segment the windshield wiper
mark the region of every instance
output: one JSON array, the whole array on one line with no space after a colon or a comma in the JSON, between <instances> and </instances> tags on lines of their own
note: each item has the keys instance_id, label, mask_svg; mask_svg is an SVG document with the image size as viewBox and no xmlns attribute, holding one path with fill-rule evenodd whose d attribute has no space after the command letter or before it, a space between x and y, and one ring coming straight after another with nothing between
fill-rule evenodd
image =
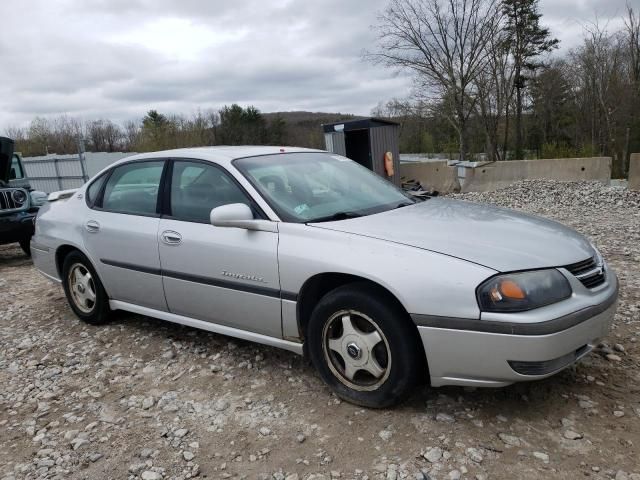
<instances>
[{"instance_id":1,"label":"windshield wiper","mask_svg":"<svg viewBox=\"0 0 640 480\"><path fill-rule=\"evenodd\" d=\"M308 220L306 223L316 223L330 221L335 221L361 217L363 215L355 212L343 211L331 215Z\"/></svg>"}]
</instances>

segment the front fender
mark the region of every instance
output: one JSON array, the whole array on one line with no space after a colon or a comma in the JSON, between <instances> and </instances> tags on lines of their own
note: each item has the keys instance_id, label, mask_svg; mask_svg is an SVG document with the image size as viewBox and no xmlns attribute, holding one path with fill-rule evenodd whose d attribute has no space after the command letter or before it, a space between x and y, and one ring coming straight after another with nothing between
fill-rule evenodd
<instances>
[{"instance_id":1,"label":"front fender","mask_svg":"<svg viewBox=\"0 0 640 480\"><path fill-rule=\"evenodd\" d=\"M384 287L396 297L408 313L476 319L480 316L475 294L476 287L484 280L495 274L495 270L457 258L409 246L363 236L333 231L300 224L282 223L280 227L279 249L278 254L282 291L293 296L299 292L305 282L315 275L327 272L343 273L368 279Z\"/></svg>"}]
</instances>

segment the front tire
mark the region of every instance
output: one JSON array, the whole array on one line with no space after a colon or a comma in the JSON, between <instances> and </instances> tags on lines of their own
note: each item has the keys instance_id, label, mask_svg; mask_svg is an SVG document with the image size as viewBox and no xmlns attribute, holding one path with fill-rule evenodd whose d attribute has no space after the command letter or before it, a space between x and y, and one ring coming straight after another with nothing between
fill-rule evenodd
<instances>
[{"instance_id":1,"label":"front tire","mask_svg":"<svg viewBox=\"0 0 640 480\"><path fill-rule=\"evenodd\" d=\"M78 251L73 251L66 256L63 263L63 285L68 302L75 314L85 322L94 325L100 325L109 321L110 313L108 302L108 297L95 270L87 257Z\"/></svg>"},{"instance_id":2,"label":"front tire","mask_svg":"<svg viewBox=\"0 0 640 480\"><path fill-rule=\"evenodd\" d=\"M19 244L24 253L29 257L31 257L31 250L30 245L31 237L29 237L21 240L20 239Z\"/></svg>"},{"instance_id":3,"label":"front tire","mask_svg":"<svg viewBox=\"0 0 640 480\"><path fill-rule=\"evenodd\" d=\"M381 289L362 283L354 283L334 290L321 299L312 314L307 332L308 350L312 361L322 378L334 391L337 395L345 400L365 407L382 408L398 404L410 395L423 372L425 365L417 331L405 312L390 298L389 294Z\"/></svg>"}]
</instances>

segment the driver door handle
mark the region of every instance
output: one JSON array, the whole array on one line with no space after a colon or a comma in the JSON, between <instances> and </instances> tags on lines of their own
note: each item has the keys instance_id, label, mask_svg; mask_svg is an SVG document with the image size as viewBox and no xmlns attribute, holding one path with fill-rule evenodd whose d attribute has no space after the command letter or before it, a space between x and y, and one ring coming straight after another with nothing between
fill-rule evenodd
<instances>
[{"instance_id":1,"label":"driver door handle","mask_svg":"<svg viewBox=\"0 0 640 480\"><path fill-rule=\"evenodd\" d=\"M161 238L164 244L171 245L179 245L182 241L182 237L180 233L170 230L162 231Z\"/></svg>"}]
</instances>

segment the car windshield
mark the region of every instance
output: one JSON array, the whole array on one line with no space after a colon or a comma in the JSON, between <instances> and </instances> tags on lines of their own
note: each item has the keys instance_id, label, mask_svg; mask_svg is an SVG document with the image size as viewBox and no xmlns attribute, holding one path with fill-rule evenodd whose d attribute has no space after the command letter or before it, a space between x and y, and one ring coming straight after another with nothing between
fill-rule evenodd
<instances>
[{"instance_id":1,"label":"car windshield","mask_svg":"<svg viewBox=\"0 0 640 480\"><path fill-rule=\"evenodd\" d=\"M339 155L317 152L268 155L236 159L234 164L262 195L283 221L305 223L347 219L381 212L415 203L393 184L357 163Z\"/></svg>"}]
</instances>

